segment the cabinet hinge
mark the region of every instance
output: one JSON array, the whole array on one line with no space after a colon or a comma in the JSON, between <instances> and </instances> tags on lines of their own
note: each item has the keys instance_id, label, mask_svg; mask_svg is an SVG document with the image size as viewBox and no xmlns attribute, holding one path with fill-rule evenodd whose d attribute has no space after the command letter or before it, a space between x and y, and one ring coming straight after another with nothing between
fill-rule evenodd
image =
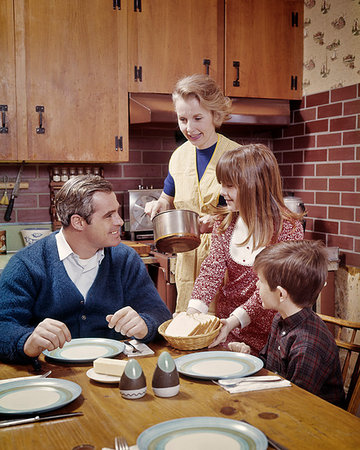
<instances>
[{"instance_id":1,"label":"cabinet hinge","mask_svg":"<svg viewBox=\"0 0 360 450\"><path fill-rule=\"evenodd\" d=\"M8 105L0 105L1 118L1 122L0 133L3 134L7 134L8 132L8 128L6 125L6 113L8 110Z\"/></svg>"},{"instance_id":2,"label":"cabinet hinge","mask_svg":"<svg viewBox=\"0 0 360 450\"><path fill-rule=\"evenodd\" d=\"M141 0L134 0L134 11L137 12L137 11L139 12L143 11L142 10Z\"/></svg>"},{"instance_id":3,"label":"cabinet hinge","mask_svg":"<svg viewBox=\"0 0 360 450\"><path fill-rule=\"evenodd\" d=\"M134 66L134 80L137 81L142 82L142 66L136 67L138 66Z\"/></svg>"},{"instance_id":4,"label":"cabinet hinge","mask_svg":"<svg viewBox=\"0 0 360 450\"><path fill-rule=\"evenodd\" d=\"M298 27L298 12L292 12L292 27Z\"/></svg>"},{"instance_id":5,"label":"cabinet hinge","mask_svg":"<svg viewBox=\"0 0 360 450\"><path fill-rule=\"evenodd\" d=\"M123 137L121 136L115 136L115 151L123 151Z\"/></svg>"},{"instance_id":6,"label":"cabinet hinge","mask_svg":"<svg viewBox=\"0 0 360 450\"><path fill-rule=\"evenodd\" d=\"M291 79L291 90L297 90L297 76L293 76L292 74Z\"/></svg>"}]
</instances>

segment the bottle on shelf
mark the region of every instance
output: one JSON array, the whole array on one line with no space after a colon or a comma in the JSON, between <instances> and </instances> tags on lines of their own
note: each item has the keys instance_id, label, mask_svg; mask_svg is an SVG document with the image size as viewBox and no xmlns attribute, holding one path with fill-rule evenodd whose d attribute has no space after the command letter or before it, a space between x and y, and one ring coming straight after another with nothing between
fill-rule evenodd
<instances>
[{"instance_id":1,"label":"bottle on shelf","mask_svg":"<svg viewBox=\"0 0 360 450\"><path fill-rule=\"evenodd\" d=\"M55 182L60 182L61 180L59 168L55 167L54 167L52 171L52 180Z\"/></svg>"},{"instance_id":2,"label":"bottle on shelf","mask_svg":"<svg viewBox=\"0 0 360 450\"><path fill-rule=\"evenodd\" d=\"M66 182L69 178L68 173L68 169L66 168L62 168L61 171L61 180L62 182Z\"/></svg>"}]
</instances>

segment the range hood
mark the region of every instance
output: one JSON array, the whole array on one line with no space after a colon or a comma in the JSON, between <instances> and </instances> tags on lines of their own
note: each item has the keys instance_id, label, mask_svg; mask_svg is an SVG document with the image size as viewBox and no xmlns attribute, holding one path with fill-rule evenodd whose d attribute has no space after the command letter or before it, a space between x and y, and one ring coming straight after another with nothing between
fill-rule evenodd
<instances>
[{"instance_id":1,"label":"range hood","mask_svg":"<svg viewBox=\"0 0 360 450\"><path fill-rule=\"evenodd\" d=\"M290 121L290 104L289 100L280 100L249 98L232 98L232 111L231 118L223 124L230 125L261 125L284 126L289 125ZM177 119L174 110L172 99L170 94L130 93L129 94L129 106L130 124L161 123L177 123Z\"/></svg>"}]
</instances>

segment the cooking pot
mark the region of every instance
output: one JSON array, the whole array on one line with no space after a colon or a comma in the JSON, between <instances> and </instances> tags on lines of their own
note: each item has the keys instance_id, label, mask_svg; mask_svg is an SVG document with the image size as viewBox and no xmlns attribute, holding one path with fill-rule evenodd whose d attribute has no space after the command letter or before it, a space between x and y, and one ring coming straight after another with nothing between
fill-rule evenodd
<instances>
[{"instance_id":1,"label":"cooking pot","mask_svg":"<svg viewBox=\"0 0 360 450\"><path fill-rule=\"evenodd\" d=\"M188 210L171 209L158 213L153 219L154 238L156 247L160 252L171 253L180 253L192 250L198 247L200 243L199 216L196 212Z\"/></svg>"}]
</instances>

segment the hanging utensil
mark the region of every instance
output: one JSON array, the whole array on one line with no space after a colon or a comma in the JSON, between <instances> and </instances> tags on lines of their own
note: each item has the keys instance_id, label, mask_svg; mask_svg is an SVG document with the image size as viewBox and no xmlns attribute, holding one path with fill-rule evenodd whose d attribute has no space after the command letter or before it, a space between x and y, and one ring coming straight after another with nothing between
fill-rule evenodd
<instances>
[{"instance_id":1,"label":"hanging utensil","mask_svg":"<svg viewBox=\"0 0 360 450\"><path fill-rule=\"evenodd\" d=\"M0 201L0 204L3 205L7 205L9 204L9 200L7 192L7 188L8 176L6 175L3 176L3 181L5 186L4 189L4 193Z\"/></svg>"},{"instance_id":2,"label":"hanging utensil","mask_svg":"<svg viewBox=\"0 0 360 450\"><path fill-rule=\"evenodd\" d=\"M23 161L18 172L15 184L13 189L12 192L10 200L4 216L4 220L6 221L10 221L15 199L18 195L18 193L20 186L21 173L22 173L25 163L25 161Z\"/></svg>"}]
</instances>

